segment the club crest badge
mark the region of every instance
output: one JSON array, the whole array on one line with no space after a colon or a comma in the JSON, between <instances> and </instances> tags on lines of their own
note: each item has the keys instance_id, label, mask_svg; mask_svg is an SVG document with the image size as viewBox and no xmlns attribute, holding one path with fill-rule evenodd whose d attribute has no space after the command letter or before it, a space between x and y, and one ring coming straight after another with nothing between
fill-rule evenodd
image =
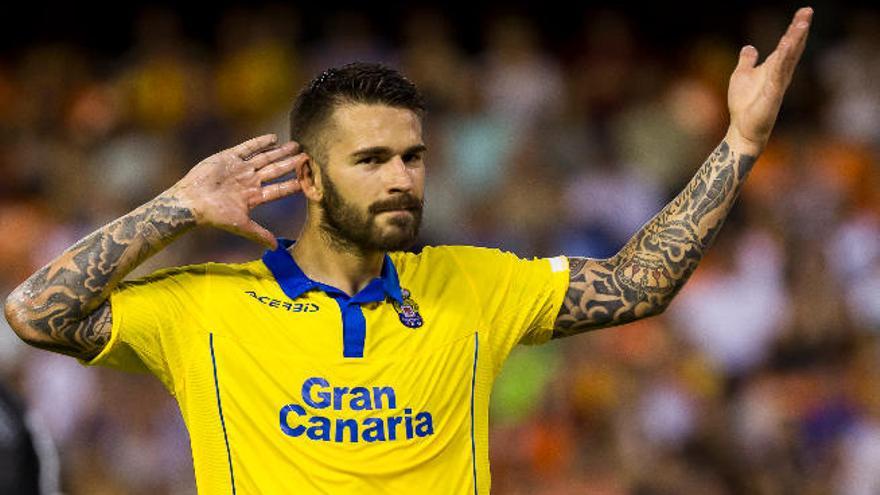
<instances>
[{"instance_id":1,"label":"club crest badge","mask_svg":"<svg viewBox=\"0 0 880 495\"><path fill-rule=\"evenodd\" d=\"M412 299L411 294L407 289L402 289L402 303L398 303L397 301L392 301L393 307L397 311L400 320L406 327L413 328L420 328L423 324L423 317L418 313L419 308L417 303Z\"/></svg>"}]
</instances>

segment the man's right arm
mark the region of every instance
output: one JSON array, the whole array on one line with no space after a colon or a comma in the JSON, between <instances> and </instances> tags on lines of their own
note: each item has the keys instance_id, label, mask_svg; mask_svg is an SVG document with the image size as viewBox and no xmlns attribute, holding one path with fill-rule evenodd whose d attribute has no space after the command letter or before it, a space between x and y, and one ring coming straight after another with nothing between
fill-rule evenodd
<instances>
[{"instance_id":1,"label":"man's right arm","mask_svg":"<svg viewBox=\"0 0 880 495\"><path fill-rule=\"evenodd\" d=\"M162 249L177 237L197 224L191 208L183 205L181 199L170 190L133 211L88 235L31 276L8 296L5 308L6 317L15 332L26 342L33 346L74 356L83 359L90 359L97 355L109 339L112 316L108 297L113 288L131 271L148 258Z\"/></svg>"},{"instance_id":2,"label":"man's right arm","mask_svg":"<svg viewBox=\"0 0 880 495\"><path fill-rule=\"evenodd\" d=\"M214 155L199 163L180 181L161 195L85 237L35 273L8 295L4 308L6 319L19 337L32 346L89 360L98 355L109 340L112 318L109 295L124 277L144 261L196 225L214 226L243 236L273 248L275 237L248 217L250 210L257 205L297 192L300 184L294 179L263 186L263 182L272 180L292 170L296 162L306 158L301 154L292 156L299 146L294 142L276 148L274 134L256 138Z\"/></svg>"}]
</instances>

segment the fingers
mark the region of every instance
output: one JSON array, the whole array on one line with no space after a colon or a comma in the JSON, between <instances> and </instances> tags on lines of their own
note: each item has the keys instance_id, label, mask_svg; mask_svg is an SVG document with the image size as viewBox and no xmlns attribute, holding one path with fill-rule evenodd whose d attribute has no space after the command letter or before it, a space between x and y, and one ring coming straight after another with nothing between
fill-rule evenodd
<instances>
[{"instance_id":1,"label":"fingers","mask_svg":"<svg viewBox=\"0 0 880 495\"><path fill-rule=\"evenodd\" d=\"M308 156L304 153L299 154L267 165L257 171L257 175L261 183L273 180L286 174L294 170L297 164L308 159Z\"/></svg>"},{"instance_id":2,"label":"fingers","mask_svg":"<svg viewBox=\"0 0 880 495\"><path fill-rule=\"evenodd\" d=\"M813 12L811 8L807 7L798 10L786 32L780 40L774 53L769 57L767 62L771 63L772 73L778 84L785 86L789 83L795 67L805 47L809 26Z\"/></svg>"},{"instance_id":3,"label":"fingers","mask_svg":"<svg viewBox=\"0 0 880 495\"><path fill-rule=\"evenodd\" d=\"M754 68L758 58L758 52L756 48L750 45L747 45L741 49L738 63L735 70L738 71Z\"/></svg>"},{"instance_id":4,"label":"fingers","mask_svg":"<svg viewBox=\"0 0 880 495\"><path fill-rule=\"evenodd\" d=\"M803 29L809 26L813 12L810 7L804 7L797 11L783 36L780 40L780 45L784 44L796 44L799 36L803 34Z\"/></svg>"},{"instance_id":5,"label":"fingers","mask_svg":"<svg viewBox=\"0 0 880 495\"><path fill-rule=\"evenodd\" d=\"M261 196L257 204L260 204L278 199L303 190L297 177L292 179L271 184L261 187ZM261 184L272 180L282 176L294 170L297 164L309 158L304 152L292 158L271 164L259 170L257 173Z\"/></svg>"},{"instance_id":6,"label":"fingers","mask_svg":"<svg viewBox=\"0 0 880 495\"><path fill-rule=\"evenodd\" d=\"M275 145L278 137L274 134L268 134L253 138L238 145L234 146L231 150L237 157L246 160L258 152Z\"/></svg>"},{"instance_id":7,"label":"fingers","mask_svg":"<svg viewBox=\"0 0 880 495\"><path fill-rule=\"evenodd\" d=\"M263 151L251 156L247 161L251 165L258 170L267 165L293 155L299 151L301 147L299 143L292 141L275 148L271 148Z\"/></svg>"},{"instance_id":8,"label":"fingers","mask_svg":"<svg viewBox=\"0 0 880 495\"><path fill-rule=\"evenodd\" d=\"M804 8L799 10L798 14L795 16L799 25L794 27L802 31L795 47L795 58L796 62L799 59L805 48L813 13L812 8Z\"/></svg>"},{"instance_id":9,"label":"fingers","mask_svg":"<svg viewBox=\"0 0 880 495\"><path fill-rule=\"evenodd\" d=\"M261 188L262 197L261 202L268 202L293 194L302 190L301 184L299 183L298 179L291 179L289 180L270 184Z\"/></svg>"}]
</instances>

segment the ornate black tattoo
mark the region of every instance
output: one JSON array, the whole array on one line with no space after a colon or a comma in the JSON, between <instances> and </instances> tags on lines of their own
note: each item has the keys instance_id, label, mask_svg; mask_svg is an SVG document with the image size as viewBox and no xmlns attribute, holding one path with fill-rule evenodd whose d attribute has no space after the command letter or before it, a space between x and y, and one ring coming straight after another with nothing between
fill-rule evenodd
<instances>
[{"instance_id":1,"label":"ornate black tattoo","mask_svg":"<svg viewBox=\"0 0 880 495\"><path fill-rule=\"evenodd\" d=\"M722 141L682 192L651 220L615 255L608 259L570 258L570 285L556 322L553 338L560 338L587 331L621 324L662 312L688 279L707 250L712 244L756 159L752 156L738 155L730 149L726 141Z\"/></svg>"},{"instance_id":2,"label":"ornate black tattoo","mask_svg":"<svg viewBox=\"0 0 880 495\"><path fill-rule=\"evenodd\" d=\"M40 269L9 295L6 309L14 315L10 322L20 334L29 336L28 342L37 347L86 359L96 356L109 339L112 317L108 297L111 291L126 274L187 230L195 226L195 217L173 194L161 195L128 214L101 228L79 241L46 266Z\"/></svg>"}]
</instances>

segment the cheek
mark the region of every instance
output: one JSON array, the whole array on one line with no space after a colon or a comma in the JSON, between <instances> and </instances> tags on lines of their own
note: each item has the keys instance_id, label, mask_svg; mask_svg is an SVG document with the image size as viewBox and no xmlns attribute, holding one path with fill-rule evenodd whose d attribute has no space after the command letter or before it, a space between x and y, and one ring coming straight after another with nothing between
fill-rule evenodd
<instances>
[{"instance_id":1,"label":"cheek","mask_svg":"<svg viewBox=\"0 0 880 495\"><path fill-rule=\"evenodd\" d=\"M414 191L420 198L423 197L424 188L425 180L425 167L420 167L412 170L411 175Z\"/></svg>"}]
</instances>

